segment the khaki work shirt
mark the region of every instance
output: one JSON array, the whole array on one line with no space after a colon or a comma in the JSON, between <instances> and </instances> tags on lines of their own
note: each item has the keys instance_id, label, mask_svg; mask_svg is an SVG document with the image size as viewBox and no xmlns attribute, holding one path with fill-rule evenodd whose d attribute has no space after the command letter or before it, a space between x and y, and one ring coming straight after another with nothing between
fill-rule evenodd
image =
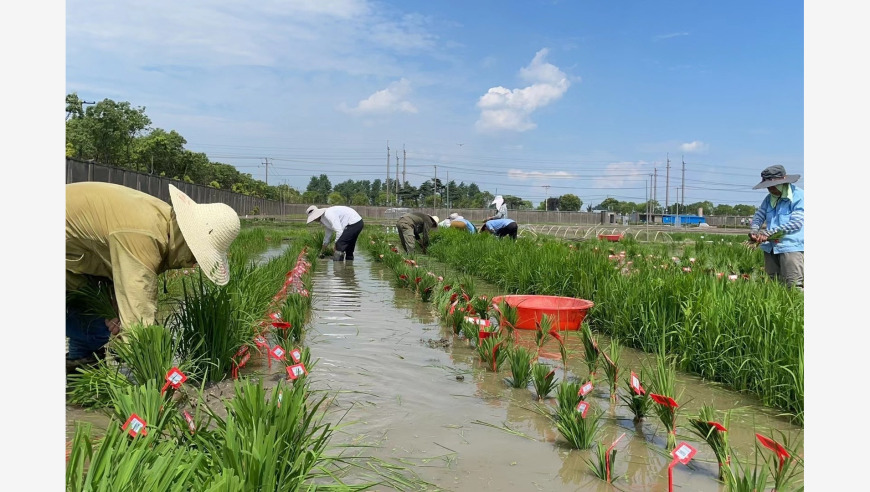
<instances>
[{"instance_id":1,"label":"khaki work shirt","mask_svg":"<svg viewBox=\"0 0 870 492\"><path fill-rule=\"evenodd\" d=\"M68 291L80 288L87 282L87 275L108 279L113 283L122 327L126 328L135 323L151 324L156 322L157 311L158 275L169 269L192 267L195 263L194 257L182 236L170 204L150 195L124 186L98 182L80 182L66 185L66 287Z\"/></svg>"}]
</instances>

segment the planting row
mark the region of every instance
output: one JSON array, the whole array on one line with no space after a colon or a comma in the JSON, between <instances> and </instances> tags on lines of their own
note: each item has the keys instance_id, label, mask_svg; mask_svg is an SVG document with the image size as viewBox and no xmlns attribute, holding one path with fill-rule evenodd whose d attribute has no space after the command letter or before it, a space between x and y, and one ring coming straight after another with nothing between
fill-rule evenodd
<instances>
[{"instance_id":1,"label":"planting row","mask_svg":"<svg viewBox=\"0 0 870 492\"><path fill-rule=\"evenodd\" d=\"M637 373L621 364L621 343L614 337L606 349L601 348L589 325L584 323L578 332L560 330L552 318L546 315L536 322L531 340L524 340L518 328L518 311L502 299L498 304L489 298L475 294L473 277L463 275L453 278L448 274L440 276L417 264L416 259L403 257L384 235L370 235L364 243L375 260L383 263L393 270L396 286L413 290L423 302L432 301L443 323L477 352L481 364L488 371L499 373L506 364L511 374L503 380L508 385L517 389L532 386L537 399L547 401L555 392L555 406L548 416L565 440L576 449L596 448L588 465L599 478L611 482L617 478L611 472L616 457L615 442L609 447L599 440L604 409L598 408L586 397L600 381L607 385L611 403L621 401L638 423L650 416L656 417L666 431L666 448L676 455L694 449L688 442L677 445L677 429L680 422L700 441L708 444L718 460L720 477L730 490L742 490L741 483L761 491L769 482L779 491L797 488L803 463L794 450L798 444L782 432L775 440L761 434L757 435L759 444L772 451L765 454L756 448L755 465L731 457L736 454L728 443L729 412L717 412L711 405L704 405L696 416L682 416L681 395L676 389L677 358L660 352L654 368L640 367ZM587 376L582 379L568 374L569 338L573 332L579 334ZM565 374L558 383L557 370L547 359L560 360ZM559 353L548 352L548 345L555 346Z\"/></svg>"}]
</instances>

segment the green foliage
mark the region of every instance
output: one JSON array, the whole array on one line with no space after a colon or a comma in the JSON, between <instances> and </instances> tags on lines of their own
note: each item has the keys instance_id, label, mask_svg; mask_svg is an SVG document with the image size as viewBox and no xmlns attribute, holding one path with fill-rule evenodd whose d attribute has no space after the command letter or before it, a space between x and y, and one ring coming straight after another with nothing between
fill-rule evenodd
<instances>
[{"instance_id":1,"label":"green foliage","mask_svg":"<svg viewBox=\"0 0 870 492\"><path fill-rule=\"evenodd\" d=\"M532 380L538 400L546 399L552 391L555 386L555 369L552 369L549 365L537 362L533 365L532 372Z\"/></svg>"},{"instance_id":2,"label":"green foliage","mask_svg":"<svg viewBox=\"0 0 870 492\"><path fill-rule=\"evenodd\" d=\"M596 443L595 454L596 461L584 460L595 475L600 479L612 483L620 477L612 473L617 453L615 446L608 454L607 448L602 442Z\"/></svg>"},{"instance_id":3,"label":"green foliage","mask_svg":"<svg viewBox=\"0 0 870 492\"><path fill-rule=\"evenodd\" d=\"M511 378L504 378L508 385L515 388L526 388L531 380L532 376L532 360L533 354L524 347L518 345L511 349L509 354L511 373Z\"/></svg>"},{"instance_id":4,"label":"green foliage","mask_svg":"<svg viewBox=\"0 0 870 492\"><path fill-rule=\"evenodd\" d=\"M557 387L556 399L557 403L558 413L563 414L575 410L576 407L583 398L579 393L580 383L576 381L571 381L563 380Z\"/></svg>"},{"instance_id":5,"label":"green foliage","mask_svg":"<svg viewBox=\"0 0 870 492\"><path fill-rule=\"evenodd\" d=\"M583 450L591 448L600 431L598 424L603 414L601 410L592 409L588 410L585 418L574 407L569 410L564 410L560 408L555 421L556 427L569 444L574 448Z\"/></svg>"},{"instance_id":6,"label":"green foliage","mask_svg":"<svg viewBox=\"0 0 870 492\"><path fill-rule=\"evenodd\" d=\"M730 428L730 411L725 413L724 421L720 423L726 430L719 430L710 422L717 422L716 412L711 405L705 404L699 411L697 418L689 418L689 427L692 432L708 444L714 453L717 459L719 467L719 479L722 480L726 477L724 468L730 461L730 448L728 442L728 433L727 429Z\"/></svg>"}]
</instances>

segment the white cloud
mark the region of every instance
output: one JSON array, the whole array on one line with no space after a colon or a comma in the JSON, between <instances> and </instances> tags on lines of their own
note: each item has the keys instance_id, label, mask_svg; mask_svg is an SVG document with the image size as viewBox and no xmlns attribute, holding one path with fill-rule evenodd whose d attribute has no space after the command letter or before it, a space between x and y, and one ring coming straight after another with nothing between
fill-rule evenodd
<instances>
[{"instance_id":1,"label":"white cloud","mask_svg":"<svg viewBox=\"0 0 870 492\"><path fill-rule=\"evenodd\" d=\"M693 141L688 143L684 143L680 145L680 149L684 152L689 153L702 153L708 151L709 145L703 142L699 141Z\"/></svg>"},{"instance_id":2,"label":"white cloud","mask_svg":"<svg viewBox=\"0 0 870 492\"><path fill-rule=\"evenodd\" d=\"M626 161L607 164L601 176L595 178L593 187L598 188L624 188L627 186L637 186L644 187L644 180L648 178L653 171L653 165L646 161L638 161L636 162Z\"/></svg>"},{"instance_id":3,"label":"white cloud","mask_svg":"<svg viewBox=\"0 0 870 492\"><path fill-rule=\"evenodd\" d=\"M658 35L654 37L655 41L672 38L682 36L687 36L690 34L687 32L674 32L676 33L671 33L662 35Z\"/></svg>"},{"instance_id":4,"label":"white cloud","mask_svg":"<svg viewBox=\"0 0 870 492\"><path fill-rule=\"evenodd\" d=\"M534 111L559 99L568 90L570 83L566 74L557 67L543 60L549 51L545 48L537 52L530 64L519 71L521 79L532 84L526 87L511 90L501 86L490 88L479 100L476 106L482 110L475 127L480 131L490 131L507 130L520 132L534 129L537 125L529 118Z\"/></svg>"},{"instance_id":5,"label":"white cloud","mask_svg":"<svg viewBox=\"0 0 870 492\"><path fill-rule=\"evenodd\" d=\"M343 104L338 108L346 112L363 114L400 112L417 113L417 108L410 102L405 99L411 92L410 82L403 77L402 79L389 85L386 89L381 90L374 93L366 99L362 100L353 108L348 108Z\"/></svg>"},{"instance_id":6,"label":"white cloud","mask_svg":"<svg viewBox=\"0 0 870 492\"><path fill-rule=\"evenodd\" d=\"M516 180L543 179L569 179L579 177L576 175L561 171L544 172L536 171L525 171L517 169L510 169L508 172L508 178Z\"/></svg>"}]
</instances>

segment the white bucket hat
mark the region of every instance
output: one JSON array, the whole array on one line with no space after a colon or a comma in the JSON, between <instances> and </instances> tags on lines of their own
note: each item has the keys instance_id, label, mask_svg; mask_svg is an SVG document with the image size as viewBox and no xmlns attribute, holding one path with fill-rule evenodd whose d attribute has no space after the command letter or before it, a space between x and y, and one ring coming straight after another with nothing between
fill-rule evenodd
<instances>
[{"instance_id":1,"label":"white bucket hat","mask_svg":"<svg viewBox=\"0 0 870 492\"><path fill-rule=\"evenodd\" d=\"M320 209L314 205L310 205L306 211L307 217L307 224L312 222L316 220L323 215L326 209Z\"/></svg>"},{"instance_id":2,"label":"white bucket hat","mask_svg":"<svg viewBox=\"0 0 870 492\"><path fill-rule=\"evenodd\" d=\"M496 206L497 209L500 208L504 201L503 197L501 195L497 195L499 196L496 196L491 204Z\"/></svg>"},{"instance_id":3,"label":"white bucket hat","mask_svg":"<svg viewBox=\"0 0 870 492\"><path fill-rule=\"evenodd\" d=\"M230 276L227 254L232 243L240 232L240 223L238 215L230 206L223 203L197 204L187 195L174 186L170 184L169 189L171 203L183 237L204 274L217 285L227 285Z\"/></svg>"},{"instance_id":4,"label":"white bucket hat","mask_svg":"<svg viewBox=\"0 0 870 492\"><path fill-rule=\"evenodd\" d=\"M459 214L454 212L449 215L449 219L452 220L454 220L458 218L459 216Z\"/></svg>"}]
</instances>

